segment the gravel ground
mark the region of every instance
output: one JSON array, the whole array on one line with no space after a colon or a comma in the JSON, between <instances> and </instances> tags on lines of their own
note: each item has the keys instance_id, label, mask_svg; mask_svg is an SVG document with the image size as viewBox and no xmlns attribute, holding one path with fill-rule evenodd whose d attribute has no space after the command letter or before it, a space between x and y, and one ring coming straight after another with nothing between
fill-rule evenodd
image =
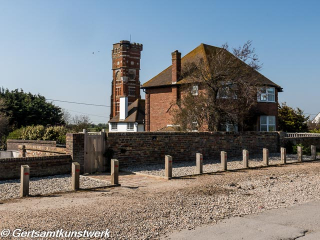
<instances>
[{"instance_id":1,"label":"gravel ground","mask_svg":"<svg viewBox=\"0 0 320 240\"><path fill-rule=\"evenodd\" d=\"M128 167L122 170L130 172L165 177L165 163L161 164L157 164L144 166L136 166ZM184 176L191 175L195 173L195 162L174 162L173 158L173 169L172 171L173 177L179 177ZM203 164L203 172L208 173L220 171L222 170L220 160L206 159L204 157ZM232 170L239 169L243 168L243 161L238 157L233 158L228 158L228 167L227 165L228 170ZM250 156L249 163L249 167L263 166L262 160L263 160L262 155L256 155ZM269 165L276 165L280 164L280 153L273 153L269 155ZM297 155L293 154L287 154L287 163L293 162L297 162ZM303 156L303 160L306 161L311 160L311 156Z\"/></svg>"},{"instance_id":2,"label":"gravel ground","mask_svg":"<svg viewBox=\"0 0 320 240\"><path fill-rule=\"evenodd\" d=\"M281 166L232 172L227 172L176 179L168 181L151 179L149 183L145 180L133 187L127 187L133 176L138 180L146 177L135 175L124 176L119 180L123 187L103 189L87 192L78 192L43 198L26 198L0 204L0 230L20 228L26 230L55 230L59 229L70 230L102 230L109 229L112 239L158 239L176 230L191 229L201 225L214 224L222 219L265 211L267 209L281 208L311 201L320 201L320 161Z\"/></svg>"},{"instance_id":3,"label":"gravel ground","mask_svg":"<svg viewBox=\"0 0 320 240\"><path fill-rule=\"evenodd\" d=\"M64 192L71 191L71 175L59 175L55 176L38 178L30 178L30 195L34 196L39 195L44 195L52 193L60 192ZM9 180L7 181L0 181L0 200L15 198L19 198L20 184L20 180ZM80 176L80 186L82 189L98 187L101 187L109 185L107 182L99 180L84 176Z\"/></svg>"}]
</instances>

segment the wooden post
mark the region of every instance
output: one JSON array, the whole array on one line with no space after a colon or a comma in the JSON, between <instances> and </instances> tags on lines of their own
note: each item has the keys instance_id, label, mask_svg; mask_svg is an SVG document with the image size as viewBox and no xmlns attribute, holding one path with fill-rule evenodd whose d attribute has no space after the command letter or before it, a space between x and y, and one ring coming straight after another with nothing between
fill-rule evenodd
<instances>
[{"instance_id":1,"label":"wooden post","mask_svg":"<svg viewBox=\"0 0 320 240\"><path fill-rule=\"evenodd\" d=\"M196 153L196 169L195 174L202 174L203 172L203 155L200 153Z\"/></svg>"},{"instance_id":2,"label":"wooden post","mask_svg":"<svg viewBox=\"0 0 320 240\"><path fill-rule=\"evenodd\" d=\"M221 163L222 171L227 171L227 152L223 151L221 151Z\"/></svg>"},{"instance_id":3,"label":"wooden post","mask_svg":"<svg viewBox=\"0 0 320 240\"><path fill-rule=\"evenodd\" d=\"M80 164L77 162L73 162L72 165L72 190L75 191L79 190L80 188Z\"/></svg>"},{"instance_id":4,"label":"wooden post","mask_svg":"<svg viewBox=\"0 0 320 240\"><path fill-rule=\"evenodd\" d=\"M29 181L30 169L28 165L21 165L21 173L20 180L21 178L20 187L20 197L24 197L29 195Z\"/></svg>"},{"instance_id":5,"label":"wooden post","mask_svg":"<svg viewBox=\"0 0 320 240\"><path fill-rule=\"evenodd\" d=\"M311 145L311 160L316 160L317 156L316 150L316 146L315 145Z\"/></svg>"},{"instance_id":6,"label":"wooden post","mask_svg":"<svg viewBox=\"0 0 320 240\"><path fill-rule=\"evenodd\" d=\"M118 185L119 183L119 161L116 159L112 159L111 162L111 184L114 185Z\"/></svg>"},{"instance_id":7,"label":"wooden post","mask_svg":"<svg viewBox=\"0 0 320 240\"><path fill-rule=\"evenodd\" d=\"M243 166L244 168L248 168L249 166L249 151L244 149L243 152Z\"/></svg>"},{"instance_id":8,"label":"wooden post","mask_svg":"<svg viewBox=\"0 0 320 240\"><path fill-rule=\"evenodd\" d=\"M286 164L286 148L282 147L281 148L281 164Z\"/></svg>"},{"instance_id":9,"label":"wooden post","mask_svg":"<svg viewBox=\"0 0 320 240\"><path fill-rule=\"evenodd\" d=\"M168 155L165 155L165 176L167 179L171 179L172 177L172 156Z\"/></svg>"},{"instance_id":10,"label":"wooden post","mask_svg":"<svg viewBox=\"0 0 320 240\"><path fill-rule=\"evenodd\" d=\"M297 146L297 152L298 158L298 162L302 162L303 160L303 156L302 147L301 146Z\"/></svg>"},{"instance_id":11,"label":"wooden post","mask_svg":"<svg viewBox=\"0 0 320 240\"><path fill-rule=\"evenodd\" d=\"M269 165L269 150L267 148L263 148L263 163L266 167L267 166Z\"/></svg>"}]
</instances>

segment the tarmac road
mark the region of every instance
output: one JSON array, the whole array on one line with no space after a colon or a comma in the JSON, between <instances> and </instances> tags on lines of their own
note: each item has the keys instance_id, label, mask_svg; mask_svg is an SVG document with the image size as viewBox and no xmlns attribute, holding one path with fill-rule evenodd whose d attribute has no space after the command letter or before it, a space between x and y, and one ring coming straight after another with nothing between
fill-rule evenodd
<instances>
[{"instance_id":1,"label":"tarmac road","mask_svg":"<svg viewBox=\"0 0 320 240\"><path fill-rule=\"evenodd\" d=\"M209 226L199 227L194 230L184 230L180 232L176 232L163 239L182 240L192 239L203 240L238 240L242 239L257 240L291 240L295 239L304 240L320 240L320 201L312 202L287 208L269 210L262 213L227 219L215 225Z\"/></svg>"}]
</instances>

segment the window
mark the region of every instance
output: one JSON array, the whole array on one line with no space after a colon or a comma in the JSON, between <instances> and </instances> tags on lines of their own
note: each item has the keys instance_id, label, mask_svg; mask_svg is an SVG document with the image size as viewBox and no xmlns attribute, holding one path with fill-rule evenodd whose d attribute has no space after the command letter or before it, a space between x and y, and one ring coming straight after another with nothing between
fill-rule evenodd
<instances>
[{"instance_id":1,"label":"window","mask_svg":"<svg viewBox=\"0 0 320 240\"><path fill-rule=\"evenodd\" d=\"M116 96L120 96L121 94L121 87L116 87Z\"/></svg>"},{"instance_id":2,"label":"window","mask_svg":"<svg viewBox=\"0 0 320 240\"><path fill-rule=\"evenodd\" d=\"M193 84L192 89L191 91L192 95L197 96L198 94L198 85L194 85Z\"/></svg>"},{"instance_id":3,"label":"window","mask_svg":"<svg viewBox=\"0 0 320 240\"><path fill-rule=\"evenodd\" d=\"M134 129L134 123L127 123L127 130L129 130L133 131Z\"/></svg>"},{"instance_id":4,"label":"window","mask_svg":"<svg viewBox=\"0 0 320 240\"><path fill-rule=\"evenodd\" d=\"M229 84L227 86L223 86L219 89L217 98L224 99L237 99L236 91L237 89L236 90L236 86L234 83L233 85Z\"/></svg>"},{"instance_id":5,"label":"window","mask_svg":"<svg viewBox=\"0 0 320 240\"><path fill-rule=\"evenodd\" d=\"M275 89L274 87L270 87L268 88L261 88L258 93L258 102L275 102Z\"/></svg>"},{"instance_id":6,"label":"window","mask_svg":"<svg viewBox=\"0 0 320 240\"><path fill-rule=\"evenodd\" d=\"M129 94L127 95L131 96L135 96L135 87L129 87L128 90L129 90Z\"/></svg>"},{"instance_id":7,"label":"window","mask_svg":"<svg viewBox=\"0 0 320 240\"><path fill-rule=\"evenodd\" d=\"M225 123L226 124L221 124L221 131L232 132L238 132L238 126L237 124Z\"/></svg>"},{"instance_id":8,"label":"window","mask_svg":"<svg viewBox=\"0 0 320 240\"><path fill-rule=\"evenodd\" d=\"M276 131L276 129L275 116L260 116L260 131Z\"/></svg>"},{"instance_id":9,"label":"window","mask_svg":"<svg viewBox=\"0 0 320 240\"><path fill-rule=\"evenodd\" d=\"M111 123L111 130L117 130L117 123Z\"/></svg>"},{"instance_id":10,"label":"window","mask_svg":"<svg viewBox=\"0 0 320 240\"><path fill-rule=\"evenodd\" d=\"M119 113L120 109L120 103L118 102L116 102L116 108L115 106L116 110L115 108L116 114Z\"/></svg>"}]
</instances>

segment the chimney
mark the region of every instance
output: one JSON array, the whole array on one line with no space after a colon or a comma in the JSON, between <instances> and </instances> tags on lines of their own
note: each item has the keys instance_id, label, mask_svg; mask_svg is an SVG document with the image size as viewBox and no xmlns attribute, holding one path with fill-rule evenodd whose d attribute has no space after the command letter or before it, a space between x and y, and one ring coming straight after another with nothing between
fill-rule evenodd
<instances>
[{"instance_id":1,"label":"chimney","mask_svg":"<svg viewBox=\"0 0 320 240\"><path fill-rule=\"evenodd\" d=\"M172 84L175 84L179 80L181 72L181 53L177 50L173 52L172 53Z\"/></svg>"},{"instance_id":2,"label":"chimney","mask_svg":"<svg viewBox=\"0 0 320 240\"><path fill-rule=\"evenodd\" d=\"M128 98L126 97L120 97L120 113L119 120L125 120L127 118L128 114Z\"/></svg>"}]
</instances>

